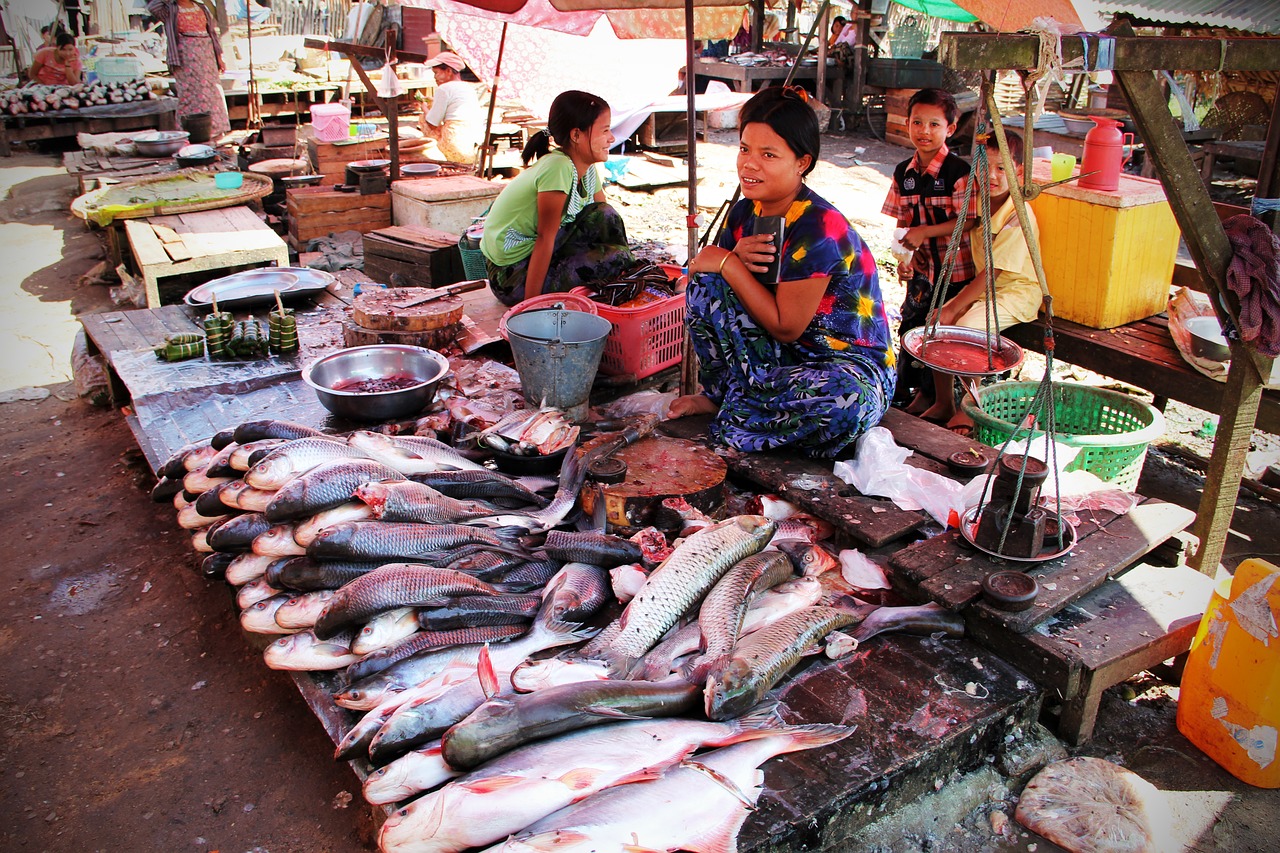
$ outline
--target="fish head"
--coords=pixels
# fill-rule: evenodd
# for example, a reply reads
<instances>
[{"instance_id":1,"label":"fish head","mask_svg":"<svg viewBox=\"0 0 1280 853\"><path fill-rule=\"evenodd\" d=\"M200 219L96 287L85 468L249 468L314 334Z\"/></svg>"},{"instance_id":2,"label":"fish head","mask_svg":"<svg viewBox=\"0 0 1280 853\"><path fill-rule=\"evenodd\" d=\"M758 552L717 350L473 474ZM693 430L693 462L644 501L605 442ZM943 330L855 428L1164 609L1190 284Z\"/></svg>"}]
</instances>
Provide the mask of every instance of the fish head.
<instances>
[{"instance_id":1,"label":"fish head","mask_svg":"<svg viewBox=\"0 0 1280 853\"><path fill-rule=\"evenodd\" d=\"M385 508L389 493L388 485L381 482L373 481L358 486L353 493L356 498L370 507L376 514L380 514Z\"/></svg>"},{"instance_id":2,"label":"fish head","mask_svg":"<svg viewBox=\"0 0 1280 853\"><path fill-rule=\"evenodd\" d=\"M247 483L255 488L268 490L279 488L298 473L294 462L287 453L271 453L251 467L244 478Z\"/></svg>"},{"instance_id":3,"label":"fish head","mask_svg":"<svg viewBox=\"0 0 1280 853\"><path fill-rule=\"evenodd\" d=\"M772 538L777 528L777 523L762 515L741 515L732 520L745 532L754 538L766 540Z\"/></svg>"},{"instance_id":4,"label":"fish head","mask_svg":"<svg viewBox=\"0 0 1280 853\"><path fill-rule=\"evenodd\" d=\"M754 675L749 661L738 658L730 658L720 667L708 676L704 691L705 711L709 720L723 720L737 716L755 703L754 687L760 680Z\"/></svg>"},{"instance_id":5,"label":"fish head","mask_svg":"<svg viewBox=\"0 0 1280 853\"><path fill-rule=\"evenodd\" d=\"M837 560L830 552L818 545L796 540L785 540L777 543L777 549L792 559L800 573L807 577L815 577L840 566Z\"/></svg>"}]
</instances>

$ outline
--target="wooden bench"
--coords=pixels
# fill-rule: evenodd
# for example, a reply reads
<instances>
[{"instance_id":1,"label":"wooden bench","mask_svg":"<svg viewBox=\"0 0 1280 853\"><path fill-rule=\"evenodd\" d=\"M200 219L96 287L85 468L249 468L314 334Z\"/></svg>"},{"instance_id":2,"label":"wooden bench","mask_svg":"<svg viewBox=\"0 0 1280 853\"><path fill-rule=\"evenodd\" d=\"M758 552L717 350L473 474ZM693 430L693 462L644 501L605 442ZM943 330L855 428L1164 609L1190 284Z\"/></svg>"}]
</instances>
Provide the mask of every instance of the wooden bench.
<instances>
[{"instance_id":1,"label":"wooden bench","mask_svg":"<svg viewBox=\"0 0 1280 853\"><path fill-rule=\"evenodd\" d=\"M158 285L158 279L175 275L273 263L282 267L289 265L288 248L280 238L246 206L237 206L214 210L125 221L125 233L145 287L147 308L157 308L161 305Z\"/></svg>"},{"instance_id":2,"label":"wooden bench","mask_svg":"<svg viewBox=\"0 0 1280 853\"><path fill-rule=\"evenodd\" d=\"M1168 331L1168 318L1164 315L1158 315L1109 330L1099 330L1055 318L1055 358L1144 389L1155 395L1158 407L1162 407L1165 400L1172 399L1212 413L1221 414L1221 402L1227 386L1199 373L1183 359ZM1256 427L1273 434L1280 434L1280 391L1268 390L1263 392ZM1003 334L1029 350L1044 353L1044 320L1008 328Z\"/></svg>"}]
</instances>

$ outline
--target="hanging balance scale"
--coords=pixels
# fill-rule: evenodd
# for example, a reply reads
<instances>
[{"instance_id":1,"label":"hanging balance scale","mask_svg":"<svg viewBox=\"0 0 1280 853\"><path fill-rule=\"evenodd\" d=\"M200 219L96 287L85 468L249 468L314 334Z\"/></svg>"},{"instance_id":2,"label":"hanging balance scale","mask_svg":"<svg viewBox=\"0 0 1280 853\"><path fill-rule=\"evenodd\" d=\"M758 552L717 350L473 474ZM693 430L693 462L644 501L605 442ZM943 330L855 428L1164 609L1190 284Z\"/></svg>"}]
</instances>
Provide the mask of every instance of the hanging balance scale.
<instances>
[{"instance_id":1,"label":"hanging balance scale","mask_svg":"<svg viewBox=\"0 0 1280 853\"><path fill-rule=\"evenodd\" d=\"M1055 394L1053 384L1054 349L1052 299L1047 288L1037 242L1028 236L1028 247L1043 295L1046 324L1045 341L1046 367L1041 381L1025 412L1018 414L1009 438L1004 441L988 474L979 503L961 516L960 533L975 549L1006 560L1034 563L1066 556L1077 542L1074 528L1062 517L1059 481L1050 475L1057 470ZM999 335L990 238L984 241L988 313L985 331L926 325L915 338L917 352L912 350L904 335L904 349L929 366L943 372L972 377L994 375L1016 367L1022 360L1021 348ZM990 235L990 188L985 178L987 161L985 139L976 138L973 167L966 193L966 206L976 176L980 175L980 226ZM1023 235L1031 235L1026 200L1041 189L1030 182L1030 158L1024 167L1028 182L1026 191L1012 180L1010 190ZM992 124L1005 173L1015 174L1003 128L997 121ZM989 79L983 79L984 100L990 115L997 116ZM956 229L944 265L944 276L949 274L959 233ZM935 294L930 317L935 320L941 289ZM1044 459L1033 456L1030 449L1042 442ZM1009 450L1015 439L1026 442L1022 452ZM1028 93L1027 110L1034 111L1034 94ZM1051 478L1053 496L1042 494ZM1024 144L1031 151L1030 129ZM1013 607L1030 606L1028 598ZM975 403L981 405L975 389Z\"/></svg>"}]
</instances>

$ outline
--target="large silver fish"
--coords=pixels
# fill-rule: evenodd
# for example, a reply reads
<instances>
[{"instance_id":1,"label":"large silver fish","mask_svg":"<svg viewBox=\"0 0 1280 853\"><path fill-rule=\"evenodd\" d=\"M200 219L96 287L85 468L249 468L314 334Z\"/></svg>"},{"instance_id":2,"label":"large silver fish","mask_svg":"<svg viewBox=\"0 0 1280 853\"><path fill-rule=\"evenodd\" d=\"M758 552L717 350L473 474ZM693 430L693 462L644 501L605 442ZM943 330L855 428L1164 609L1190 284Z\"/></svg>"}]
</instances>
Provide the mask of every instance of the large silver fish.
<instances>
[{"instance_id":1,"label":"large silver fish","mask_svg":"<svg viewBox=\"0 0 1280 853\"><path fill-rule=\"evenodd\" d=\"M374 515L370 507L359 501L349 501L333 508L325 510L307 518L298 520L295 526L293 536L296 543L304 548L310 544L322 530L344 521L356 521L373 519Z\"/></svg>"},{"instance_id":2,"label":"large silver fish","mask_svg":"<svg viewBox=\"0 0 1280 853\"><path fill-rule=\"evenodd\" d=\"M334 635L347 626L362 623L383 612L397 608L443 604L453 597L464 595L493 594L500 590L463 573L412 563L390 563L361 576L342 587L335 595L316 622L314 629L317 636L323 639Z\"/></svg>"},{"instance_id":3,"label":"large silver fish","mask_svg":"<svg viewBox=\"0 0 1280 853\"><path fill-rule=\"evenodd\" d=\"M294 535L294 525L277 523L254 538L251 544L251 549L254 554L279 558L305 555L307 550L296 542Z\"/></svg>"},{"instance_id":4,"label":"large silver fish","mask_svg":"<svg viewBox=\"0 0 1280 853\"><path fill-rule=\"evenodd\" d=\"M352 645L352 651L360 655L364 655L393 646L410 638L418 632L418 622L415 607L404 607L385 611L370 619L360 631Z\"/></svg>"},{"instance_id":5,"label":"large silver fish","mask_svg":"<svg viewBox=\"0 0 1280 853\"><path fill-rule=\"evenodd\" d=\"M488 529L456 524L425 524L371 521L342 522L320 531L307 549L310 556L361 560L393 559L437 561L446 557L455 549L469 545L478 545L499 549L516 547L511 531Z\"/></svg>"},{"instance_id":6,"label":"large silver fish","mask_svg":"<svg viewBox=\"0 0 1280 853\"><path fill-rule=\"evenodd\" d=\"M246 472L243 479L252 487L262 489L278 489L290 480L324 463L340 459L369 458L367 454L341 441L325 437L314 436L289 441L274 448L262 459Z\"/></svg>"},{"instance_id":7,"label":"large silver fish","mask_svg":"<svg viewBox=\"0 0 1280 853\"><path fill-rule=\"evenodd\" d=\"M461 522L486 516L494 515L502 511L492 505L477 501L466 501L448 497L435 489L424 484L406 480L401 482L366 483L357 488L354 496L368 507L374 519L392 522L415 522L432 524Z\"/></svg>"},{"instance_id":8,"label":"large silver fish","mask_svg":"<svg viewBox=\"0 0 1280 853\"><path fill-rule=\"evenodd\" d=\"M233 552L249 550L255 537L267 531L272 525L262 513L244 513L228 519L209 532L208 539L209 545L217 551Z\"/></svg>"},{"instance_id":9,"label":"large silver fish","mask_svg":"<svg viewBox=\"0 0 1280 853\"><path fill-rule=\"evenodd\" d=\"M965 621L960 614L950 611L935 602L923 605L878 608L865 619L852 634L853 639L860 644L881 633L888 632L901 632L920 635L942 634L951 638L962 638L965 633Z\"/></svg>"},{"instance_id":10,"label":"large silver fish","mask_svg":"<svg viewBox=\"0 0 1280 853\"><path fill-rule=\"evenodd\" d=\"M625 671L654 646L666 631L718 581L737 562L761 550L773 535L775 524L765 517L744 515L735 517L699 531L682 542L649 577L635 598L630 602L620 618L621 629L609 647L610 660Z\"/></svg>"},{"instance_id":11,"label":"large silver fish","mask_svg":"<svg viewBox=\"0 0 1280 853\"><path fill-rule=\"evenodd\" d=\"M452 767L472 769L504 752L532 741L609 722L626 719L677 716L698 707L700 688L677 676L662 682L628 681L587 681L552 687L531 693L495 696L483 704L441 736L445 758Z\"/></svg>"},{"instance_id":12,"label":"large silver fish","mask_svg":"<svg viewBox=\"0 0 1280 853\"><path fill-rule=\"evenodd\" d=\"M753 598L759 591L771 588L794 576L794 567L790 558L779 550L754 554L737 563L712 589L703 600L698 617L703 653L689 665L687 672L691 682L702 683L708 671L719 663L733 648L739 637L745 616Z\"/></svg>"},{"instance_id":13,"label":"large silver fish","mask_svg":"<svg viewBox=\"0 0 1280 853\"><path fill-rule=\"evenodd\" d=\"M399 758L384 767L377 769L366 778L363 787L365 801L377 805L397 803L436 787L461 773L447 764L443 759L439 741L434 741Z\"/></svg>"},{"instance_id":14,"label":"large silver fish","mask_svg":"<svg viewBox=\"0 0 1280 853\"><path fill-rule=\"evenodd\" d=\"M269 668L278 670L299 671L316 671L337 670L349 665L360 658L349 650L353 632L346 632L328 640L318 640L311 631L302 631L276 639L264 651L264 661Z\"/></svg>"},{"instance_id":15,"label":"large silver fish","mask_svg":"<svg viewBox=\"0 0 1280 853\"><path fill-rule=\"evenodd\" d=\"M397 811L386 820L378 840L383 853L450 853L495 842L577 801L614 786L655 778L661 770L675 765L703 746L720 746L769 736L777 722L765 718L718 723L685 719L661 719L617 723L571 733L517 748Z\"/></svg>"},{"instance_id":16,"label":"large silver fish","mask_svg":"<svg viewBox=\"0 0 1280 853\"><path fill-rule=\"evenodd\" d=\"M812 653L826 635L841 628L860 622L875 607L868 605L846 609L830 607L811 607L793 614L743 639L707 678L705 690L705 710L709 719L728 719L739 715L762 700L767 692L776 684L807 654Z\"/></svg>"},{"instance_id":17,"label":"large silver fish","mask_svg":"<svg viewBox=\"0 0 1280 853\"><path fill-rule=\"evenodd\" d=\"M447 630L421 630L397 644L370 652L347 668L346 677L348 684L381 672L399 661L419 653L463 645L503 642L522 635L528 631L528 622L516 625L488 626Z\"/></svg>"},{"instance_id":18,"label":"large silver fish","mask_svg":"<svg viewBox=\"0 0 1280 853\"><path fill-rule=\"evenodd\" d=\"M276 612L293 597L287 594L278 594L269 598L258 601L240 613L241 627L247 632L262 634L280 634L295 633L296 631L280 626L275 619Z\"/></svg>"},{"instance_id":19,"label":"large silver fish","mask_svg":"<svg viewBox=\"0 0 1280 853\"><path fill-rule=\"evenodd\" d=\"M847 737L854 729L840 726L817 725L786 728L779 733L715 750L667 770L658 779L611 787L544 818L509 839L501 849L513 853L583 853L603 851L735 851L738 833L762 793L764 775L758 768L775 755L825 746ZM382 829L386 837L391 820Z\"/></svg>"},{"instance_id":20,"label":"large silver fish","mask_svg":"<svg viewBox=\"0 0 1280 853\"><path fill-rule=\"evenodd\" d=\"M264 566L263 573L268 581L275 587L305 592L325 589L336 590L355 579L385 564L385 561L347 561L325 560L303 556L275 560Z\"/></svg>"},{"instance_id":21,"label":"large silver fish","mask_svg":"<svg viewBox=\"0 0 1280 853\"><path fill-rule=\"evenodd\" d=\"M298 595L294 595L275 612L275 621L283 628L290 631L298 631L312 628L317 619L334 594L333 590L321 590Z\"/></svg>"},{"instance_id":22,"label":"large silver fish","mask_svg":"<svg viewBox=\"0 0 1280 853\"><path fill-rule=\"evenodd\" d=\"M314 515L352 500L357 488L364 483L383 480L396 481L404 479L400 473L375 461L366 459L339 459L319 465L302 475L291 480L278 490L264 511L267 517L276 523Z\"/></svg>"},{"instance_id":23,"label":"large silver fish","mask_svg":"<svg viewBox=\"0 0 1280 853\"><path fill-rule=\"evenodd\" d=\"M393 437L367 431L356 431L346 439L350 446L405 475L425 474L445 470L484 470L484 466L465 458L448 446L435 440L424 438Z\"/></svg>"}]
</instances>

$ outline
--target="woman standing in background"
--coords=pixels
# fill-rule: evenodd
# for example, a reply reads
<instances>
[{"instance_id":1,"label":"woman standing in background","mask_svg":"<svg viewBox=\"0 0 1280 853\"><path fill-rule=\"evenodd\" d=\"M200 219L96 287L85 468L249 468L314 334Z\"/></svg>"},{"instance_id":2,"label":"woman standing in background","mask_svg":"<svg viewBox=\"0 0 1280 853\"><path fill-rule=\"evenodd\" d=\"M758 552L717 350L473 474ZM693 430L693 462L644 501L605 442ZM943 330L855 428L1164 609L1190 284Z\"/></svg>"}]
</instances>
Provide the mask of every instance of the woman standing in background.
<instances>
[{"instance_id":1,"label":"woman standing in background","mask_svg":"<svg viewBox=\"0 0 1280 853\"><path fill-rule=\"evenodd\" d=\"M156 19L164 24L167 46L167 61L177 85L179 121L188 116L205 113L211 117L211 132L214 139L229 131L230 124L220 78L225 66L213 11L202 2L195 0L150 0L147 9Z\"/></svg>"}]
</instances>

